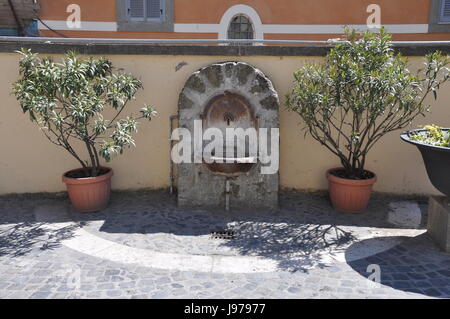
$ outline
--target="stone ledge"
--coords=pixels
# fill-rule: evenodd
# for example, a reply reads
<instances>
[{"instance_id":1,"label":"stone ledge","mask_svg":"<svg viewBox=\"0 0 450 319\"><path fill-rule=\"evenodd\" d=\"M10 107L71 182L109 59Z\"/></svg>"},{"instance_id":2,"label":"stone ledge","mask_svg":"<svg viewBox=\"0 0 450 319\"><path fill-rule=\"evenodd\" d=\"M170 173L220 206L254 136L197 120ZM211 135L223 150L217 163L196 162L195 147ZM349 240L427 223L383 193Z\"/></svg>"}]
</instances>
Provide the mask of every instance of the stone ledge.
<instances>
[{"instance_id":1,"label":"stone ledge","mask_svg":"<svg viewBox=\"0 0 450 319\"><path fill-rule=\"evenodd\" d=\"M271 45L267 46L239 46L215 45L157 44L141 42L125 43L114 42L112 38L110 42L102 40L96 43L95 39L90 42L74 39L73 41L53 42L50 41L40 42L37 37L35 40L0 39L0 52L11 53L22 48L30 48L33 52L49 54L60 54L72 50L76 51L81 54L118 54L141 55L195 55L218 56L325 56L331 47L327 45L305 46L294 46L290 45L280 46ZM395 50L406 56L423 56L434 51L439 50L450 55L450 43L431 43L403 44L395 46Z\"/></svg>"},{"instance_id":2,"label":"stone ledge","mask_svg":"<svg viewBox=\"0 0 450 319\"><path fill-rule=\"evenodd\" d=\"M432 196L429 198L428 219L428 225L427 227L428 233L431 237L445 252L450 253L450 202L449 198L442 196Z\"/></svg>"}]
</instances>

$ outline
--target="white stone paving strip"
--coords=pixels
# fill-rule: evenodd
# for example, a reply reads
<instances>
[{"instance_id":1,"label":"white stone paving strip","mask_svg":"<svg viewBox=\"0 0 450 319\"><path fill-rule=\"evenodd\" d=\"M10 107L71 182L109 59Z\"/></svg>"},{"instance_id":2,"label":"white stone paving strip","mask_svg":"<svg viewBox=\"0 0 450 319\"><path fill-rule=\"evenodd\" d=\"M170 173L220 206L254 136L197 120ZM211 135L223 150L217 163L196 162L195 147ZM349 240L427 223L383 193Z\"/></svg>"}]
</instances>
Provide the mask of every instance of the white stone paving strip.
<instances>
[{"instance_id":1,"label":"white stone paving strip","mask_svg":"<svg viewBox=\"0 0 450 319\"><path fill-rule=\"evenodd\" d=\"M61 244L69 248L88 255L118 263L139 265L146 267L172 270L187 271L233 273L274 272L277 268L277 263L271 260L254 257L241 257L201 256L167 253L163 253L139 248L131 247L107 240L91 234L81 228L78 228L73 231L73 237L61 240ZM35 217L37 222L48 223L48 229L54 230L73 225L68 216L67 211L67 207L59 206L42 206L35 209Z\"/></svg>"},{"instance_id":2,"label":"white stone paving strip","mask_svg":"<svg viewBox=\"0 0 450 319\"><path fill-rule=\"evenodd\" d=\"M61 244L78 252L102 259L124 264L130 264L153 268L171 270L225 273L243 273L274 272L278 270L277 261L268 258L237 256L219 256L215 255L205 256L158 252L140 248L132 247L101 238L90 233L81 228L74 228L71 238L61 239ZM326 251L320 253L317 262L328 264L336 262L347 262L367 257L389 249L401 243L404 239L422 234L425 230L407 229L378 229L366 227L346 227L346 231L357 232L362 236L358 236L359 242L351 244L350 249L343 247L330 252ZM50 230L56 230L75 225L68 215L68 206L62 205L38 206L34 212L36 221L42 223ZM377 239L367 241L364 239Z\"/></svg>"}]
</instances>

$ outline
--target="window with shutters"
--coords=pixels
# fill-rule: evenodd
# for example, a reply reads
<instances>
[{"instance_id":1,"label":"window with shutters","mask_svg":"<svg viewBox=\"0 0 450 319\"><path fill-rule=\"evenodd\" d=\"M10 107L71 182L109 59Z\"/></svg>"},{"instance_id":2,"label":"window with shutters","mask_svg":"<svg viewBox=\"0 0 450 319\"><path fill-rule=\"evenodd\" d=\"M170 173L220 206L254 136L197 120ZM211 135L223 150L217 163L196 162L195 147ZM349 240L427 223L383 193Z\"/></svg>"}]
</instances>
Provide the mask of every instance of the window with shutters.
<instances>
[{"instance_id":1,"label":"window with shutters","mask_svg":"<svg viewBox=\"0 0 450 319\"><path fill-rule=\"evenodd\" d=\"M428 33L450 33L450 0L430 0L430 13L428 27Z\"/></svg>"},{"instance_id":2,"label":"window with shutters","mask_svg":"<svg viewBox=\"0 0 450 319\"><path fill-rule=\"evenodd\" d=\"M156 21L161 20L164 16L164 0L127 0L127 18L131 21Z\"/></svg>"},{"instance_id":3,"label":"window with shutters","mask_svg":"<svg viewBox=\"0 0 450 319\"><path fill-rule=\"evenodd\" d=\"M439 21L442 22L450 22L450 0L441 0L440 12Z\"/></svg>"},{"instance_id":4,"label":"window with shutters","mask_svg":"<svg viewBox=\"0 0 450 319\"><path fill-rule=\"evenodd\" d=\"M174 0L116 0L116 16L118 28L118 31L137 32L173 32L173 6Z\"/></svg>"}]
</instances>

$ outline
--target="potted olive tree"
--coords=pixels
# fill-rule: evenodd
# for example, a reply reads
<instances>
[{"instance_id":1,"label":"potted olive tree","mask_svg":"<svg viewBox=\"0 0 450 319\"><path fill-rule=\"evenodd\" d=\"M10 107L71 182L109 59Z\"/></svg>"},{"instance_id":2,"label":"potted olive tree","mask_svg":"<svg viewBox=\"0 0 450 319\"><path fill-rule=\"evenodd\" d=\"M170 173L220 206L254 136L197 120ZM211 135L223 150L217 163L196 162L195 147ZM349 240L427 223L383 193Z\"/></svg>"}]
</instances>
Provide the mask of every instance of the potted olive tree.
<instances>
[{"instance_id":1,"label":"potted olive tree","mask_svg":"<svg viewBox=\"0 0 450 319\"><path fill-rule=\"evenodd\" d=\"M108 204L110 193L110 181L113 174L112 169L102 166L100 157L109 162L114 154L122 154L125 148L135 144L132 135L137 130L138 120L143 118L150 119L155 115L155 110L147 105L141 109L139 116L120 117L128 102L133 99L138 90L142 88L142 83L133 76L120 72L115 72L111 62L104 58L79 59L73 51L67 54L60 64L49 58L41 58L27 50L22 49L22 57L19 63L20 78L13 84L13 91L20 104L23 112L28 114L32 122L36 123L44 134L52 143L65 149L78 163L80 167L63 174L63 181L66 185L71 202L78 211L89 212L101 210ZM109 120L101 114L105 112L112 115Z\"/></svg>"},{"instance_id":2,"label":"potted olive tree","mask_svg":"<svg viewBox=\"0 0 450 319\"><path fill-rule=\"evenodd\" d=\"M426 56L425 68L413 75L407 68L407 59L393 51L390 35L383 30L379 33L364 32L360 34L353 30L345 29L345 38L340 41L330 50L323 64L307 64L295 72L293 90L288 94L286 103L288 110L298 113L302 119L309 134L332 153L339 158L341 166L327 171L326 175L329 181L330 198L335 209L345 212L358 212L364 210L368 203L373 185L376 181L376 174L366 169L366 160L369 152L373 147L385 134L408 126L414 118L427 112L428 107L423 100L433 91L435 97L440 84L448 79L445 67L448 63L448 58L437 52Z\"/></svg>"}]
</instances>

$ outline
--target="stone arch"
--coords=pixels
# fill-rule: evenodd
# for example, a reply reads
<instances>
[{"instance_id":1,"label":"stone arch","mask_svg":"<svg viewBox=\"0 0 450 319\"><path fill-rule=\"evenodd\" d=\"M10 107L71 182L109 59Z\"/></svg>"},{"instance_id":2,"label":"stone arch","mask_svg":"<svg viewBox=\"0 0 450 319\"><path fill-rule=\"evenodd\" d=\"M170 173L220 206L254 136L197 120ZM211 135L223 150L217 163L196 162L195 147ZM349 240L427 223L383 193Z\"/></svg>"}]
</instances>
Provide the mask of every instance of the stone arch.
<instances>
[{"instance_id":1,"label":"stone arch","mask_svg":"<svg viewBox=\"0 0 450 319\"><path fill-rule=\"evenodd\" d=\"M279 97L270 79L260 70L244 62L226 62L209 65L195 72L189 77L179 97L179 101L180 123L185 119L199 119L209 101L216 96L227 93L227 92L240 95L247 99L252 107L254 114L260 119L259 126L269 128L278 127Z\"/></svg>"},{"instance_id":2,"label":"stone arch","mask_svg":"<svg viewBox=\"0 0 450 319\"><path fill-rule=\"evenodd\" d=\"M230 22L234 16L241 14L246 16L252 21L254 29L254 39L259 40L264 40L263 25L261 19L257 11L253 8L247 5L239 4L231 7L224 13L220 21L219 38L221 40L227 39L227 33Z\"/></svg>"},{"instance_id":3,"label":"stone arch","mask_svg":"<svg viewBox=\"0 0 450 319\"><path fill-rule=\"evenodd\" d=\"M203 120L206 107L216 98L223 95L238 96L245 100L251 110L251 114L256 120L256 128L267 128L270 133L270 128L279 128L279 97L270 79L260 70L244 62L223 62L207 66L193 73L187 80L179 96L179 127L188 129L193 137L194 135L195 120ZM278 193L279 177L278 173L269 175L260 174L262 165L259 159L249 170L235 176L217 174L204 163L184 163L178 164L178 204L183 207L195 206L208 207L224 207L224 203L229 200L231 208L246 207L260 207L274 209L278 204ZM230 187L232 193L227 193L226 184ZM194 147L190 158L194 159ZM225 106L224 110L232 110L231 105L229 109ZM227 200L226 193L230 196Z\"/></svg>"}]
</instances>

